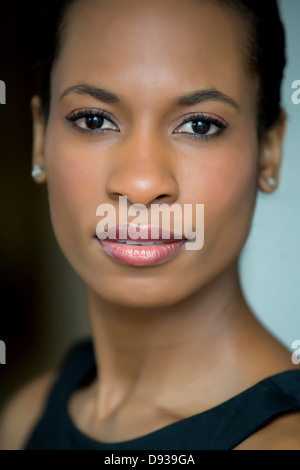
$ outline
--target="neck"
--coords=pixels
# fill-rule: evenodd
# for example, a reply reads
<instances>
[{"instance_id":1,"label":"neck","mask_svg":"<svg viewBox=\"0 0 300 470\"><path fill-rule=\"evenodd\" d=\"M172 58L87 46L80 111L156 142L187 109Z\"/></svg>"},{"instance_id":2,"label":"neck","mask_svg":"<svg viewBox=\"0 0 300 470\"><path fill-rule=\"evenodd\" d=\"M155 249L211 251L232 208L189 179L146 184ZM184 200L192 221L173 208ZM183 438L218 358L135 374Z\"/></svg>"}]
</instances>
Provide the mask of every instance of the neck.
<instances>
[{"instance_id":1,"label":"neck","mask_svg":"<svg viewBox=\"0 0 300 470\"><path fill-rule=\"evenodd\" d=\"M237 266L233 265L216 279L189 298L178 304L166 307L153 309L134 309L109 303L86 287L86 296L92 330L97 367L101 378L101 386L98 390L98 410L104 416L108 415L130 396L143 396L145 400L155 397L159 403L168 402L170 390L181 390L178 397L185 398L182 387L190 382L192 377L197 383L198 389L208 390L209 384L215 389L224 382L229 382L233 389L237 381L242 381L246 371L249 378L249 351L251 345L245 345L246 333L248 338L251 329L256 332L261 330L246 304L240 287ZM212 405L220 399L211 395ZM232 392L228 389L228 399ZM236 388L243 388L243 383Z\"/></svg>"}]
</instances>

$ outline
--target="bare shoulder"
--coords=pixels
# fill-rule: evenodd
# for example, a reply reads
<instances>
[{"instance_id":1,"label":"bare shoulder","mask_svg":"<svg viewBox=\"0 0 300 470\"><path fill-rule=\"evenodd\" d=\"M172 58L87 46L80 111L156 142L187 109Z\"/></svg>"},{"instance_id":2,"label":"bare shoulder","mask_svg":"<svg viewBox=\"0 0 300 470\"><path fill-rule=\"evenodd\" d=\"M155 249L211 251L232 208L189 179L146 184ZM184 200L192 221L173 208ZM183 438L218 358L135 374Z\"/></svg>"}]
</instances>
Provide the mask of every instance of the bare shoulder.
<instances>
[{"instance_id":1,"label":"bare shoulder","mask_svg":"<svg viewBox=\"0 0 300 470\"><path fill-rule=\"evenodd\" d=\"M42 413L51 387L58 373L57 370L51 370L36 377L26 384L11 397L1 412L0 419L0 450L21 450Z\"/></svg>"},{"instance_id":2,"label":"bare shoulder","mask_svg":"<svg viewBox=\"0 0 300 470\"><path fill-rule=\"evenodd\" d=\"M252 435L236 447L235 450L300 450L300 410L294 412L288 413L280 416Z\"/></svg>"}]
</instances>

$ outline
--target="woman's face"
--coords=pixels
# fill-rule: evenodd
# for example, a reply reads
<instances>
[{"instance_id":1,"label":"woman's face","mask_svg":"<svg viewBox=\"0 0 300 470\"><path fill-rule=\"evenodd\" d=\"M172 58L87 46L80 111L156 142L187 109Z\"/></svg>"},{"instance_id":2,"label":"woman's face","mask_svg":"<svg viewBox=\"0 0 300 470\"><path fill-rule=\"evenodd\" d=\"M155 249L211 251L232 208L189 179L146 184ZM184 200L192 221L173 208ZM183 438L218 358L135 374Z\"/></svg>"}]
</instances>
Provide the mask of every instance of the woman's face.
<instances>
[{"instance_id":1,"label":"woman's face","mask_svg":"<svg viewBox=\"0 0 300 470\"><path fill-rule=\"evenodd\" d=\"M232 12L212 1L148 0L77 1L69 12L60 55L52 74L50 114L44 141L44 161L53 227L59 243L69 261L88 287L104 298L122 305L141 307L154 307L174 304L196 292L235 262L248 234L256 197L259 161L257 133L257 83L247 70L246 36L243 21ZM96 236L96 228L99 218L95 211L100 204L112 204L118 212L119 196L127 196L129 204L144 204L150 213L151 204L205 205L204 247L200 250L180 250L171 258L151 266L132 266L115 260L103 250ZM115 97L104 95L92 96L87 88L69 90L84 84L107 91ZM179 97L196 94L188 100ZM98 114L105 110L104 120Z\"/></svg>"}]
</instances>

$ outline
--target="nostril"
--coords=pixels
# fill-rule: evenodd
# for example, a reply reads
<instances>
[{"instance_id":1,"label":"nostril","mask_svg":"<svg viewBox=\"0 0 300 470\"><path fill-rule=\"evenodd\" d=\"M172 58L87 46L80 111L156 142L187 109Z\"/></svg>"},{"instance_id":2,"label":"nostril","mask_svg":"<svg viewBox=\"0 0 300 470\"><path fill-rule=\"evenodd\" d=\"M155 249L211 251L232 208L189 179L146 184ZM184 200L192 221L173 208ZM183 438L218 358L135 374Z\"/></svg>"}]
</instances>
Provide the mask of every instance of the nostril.
<instances>
[{"instance_id":1,"label":"nostril","mask_svg":"<svg viewBox=\"0 0 300 470\"><path fill-rule=\"evenodd\" d=\"M163 194L158 196L157 195L156 200L160 200L168 198L170 196L167 194Z\"/></svg>"}]
</instances>

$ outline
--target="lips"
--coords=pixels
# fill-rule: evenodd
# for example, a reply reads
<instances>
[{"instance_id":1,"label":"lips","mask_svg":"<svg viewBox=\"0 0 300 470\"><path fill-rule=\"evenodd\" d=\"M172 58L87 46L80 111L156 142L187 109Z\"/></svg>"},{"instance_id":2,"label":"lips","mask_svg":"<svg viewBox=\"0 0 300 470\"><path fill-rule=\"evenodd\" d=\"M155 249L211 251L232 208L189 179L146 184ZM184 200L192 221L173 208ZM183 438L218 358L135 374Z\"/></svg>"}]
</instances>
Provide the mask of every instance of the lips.
<instances>
[{"instance_id":1,"label":"lips","mask_svg":"<svg viewBox=\"0 0 300 470\"><path fill-rule=\"evenodd\" d=\"M113 259L121 263L133 266L151 266L168 260L174 257L182 248L185 243L186 239L167 230L159 227L147 226L138 227L129 224L124 226L119 225L111 228L106 232L98 234L98 242L105 253Z\"/></svg>"}]
</instances>

